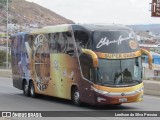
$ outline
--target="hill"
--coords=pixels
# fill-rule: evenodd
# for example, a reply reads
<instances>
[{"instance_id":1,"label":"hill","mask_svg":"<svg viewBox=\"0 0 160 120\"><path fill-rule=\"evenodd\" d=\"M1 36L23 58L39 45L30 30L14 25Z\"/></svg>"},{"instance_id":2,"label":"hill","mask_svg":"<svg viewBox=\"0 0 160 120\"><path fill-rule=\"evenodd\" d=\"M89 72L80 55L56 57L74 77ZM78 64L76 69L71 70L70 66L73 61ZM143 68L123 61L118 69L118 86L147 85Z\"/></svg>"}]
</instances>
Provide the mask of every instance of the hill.
<instances>
[{"instance_id":1,"label":"hill","mask_svg":"<svg viewBox=\"0 0 160 120\"><path fill-rule=\"evenodd\" d=\"M12 0L9 4L9 21L15 24L15 23L20 25L29 24L33 24L42 26L49 25L61 24L68 23L74 23L74 22L59 15L52 11L37 4L32 2L30 2L23 0ZM0 3L0 17L6 17L6 14L5 14L3 9L5 8L4 5L4 3ZM7 22L4 20L2 20L1 25L3 22L3 24Z\"/></svg>"},{"instance_id":2,"label":"hill","mask_svg":"<svg viewBox=\"0 0 160 120\"><path fill-rule=\"evenodd\" d=\"M129 25L127 26L133 29L133 30L137 32L138 30L138 32L141 31L150 31L155 34L157 35L160 34L160 24L150 24L146 25Z\"/></svg>"}]
</instances>

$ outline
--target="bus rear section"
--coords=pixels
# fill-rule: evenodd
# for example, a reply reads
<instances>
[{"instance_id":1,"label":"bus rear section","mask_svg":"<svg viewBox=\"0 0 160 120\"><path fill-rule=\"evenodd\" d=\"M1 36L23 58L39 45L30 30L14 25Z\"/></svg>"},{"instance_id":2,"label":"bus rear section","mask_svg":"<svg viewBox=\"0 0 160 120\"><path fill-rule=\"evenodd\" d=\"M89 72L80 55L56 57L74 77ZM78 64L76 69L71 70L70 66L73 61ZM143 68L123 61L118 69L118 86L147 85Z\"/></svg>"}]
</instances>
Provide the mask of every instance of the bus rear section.
<instances>
[{"instance_id":1,"label":"bus rear section","mask_svg":"<svg viewBox=\"0 0 160 120\"><path fill-rule=\"evenodd\" d=\"M25 78L25 79L29 80L31 78L30 67L29 59L26 48L25 42L28 38L28 33L18 33L12 36L11 37L11 41L12 43L11 48L11 52L12 66L12 70L13 86L15 87L22 90L23 88L22 84L23 80L22 80L24 76Z\"/></svg>"}]
</instances>

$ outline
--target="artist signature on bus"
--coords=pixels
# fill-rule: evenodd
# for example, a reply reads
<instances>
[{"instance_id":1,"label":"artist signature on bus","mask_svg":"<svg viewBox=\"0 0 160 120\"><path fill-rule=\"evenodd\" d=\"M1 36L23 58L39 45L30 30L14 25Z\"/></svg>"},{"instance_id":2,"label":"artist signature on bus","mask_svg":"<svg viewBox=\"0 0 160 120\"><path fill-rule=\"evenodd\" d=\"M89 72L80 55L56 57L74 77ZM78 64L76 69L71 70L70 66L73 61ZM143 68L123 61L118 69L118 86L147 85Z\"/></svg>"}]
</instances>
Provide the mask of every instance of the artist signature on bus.
<instances>
[{"instance_id":1,"label":"artist signature on bus","mask_svg":"<svg viewBox=\"0 0 160 120\"><path fill-rule=\"evenodd\" d=\"M121 42L126 40L133 39L135 38L133 34L131 33L129 33L129 36L124 38L120 35L118 39L119 40L114 40L112 41L107 38L108 37L101 38L101 39L97 45L96 48L99 48L105 45L108 46L113 43L117 43L119 46L121 43Z\"/></svg>"},{"instance_id":2,"label":"artist signature on bus","mask_svg":"<svg viewBox=\"0 0 160 120\"><path fill-rule=\"evenodd\" d=\"M70 75L68 74L66 70L63 70L59 67L58 60L54 60L54 63L53 68L58 71L65 77L72 79L73 79L74 73L74 71L72 71Z\"/></svg>"}]
</instances>

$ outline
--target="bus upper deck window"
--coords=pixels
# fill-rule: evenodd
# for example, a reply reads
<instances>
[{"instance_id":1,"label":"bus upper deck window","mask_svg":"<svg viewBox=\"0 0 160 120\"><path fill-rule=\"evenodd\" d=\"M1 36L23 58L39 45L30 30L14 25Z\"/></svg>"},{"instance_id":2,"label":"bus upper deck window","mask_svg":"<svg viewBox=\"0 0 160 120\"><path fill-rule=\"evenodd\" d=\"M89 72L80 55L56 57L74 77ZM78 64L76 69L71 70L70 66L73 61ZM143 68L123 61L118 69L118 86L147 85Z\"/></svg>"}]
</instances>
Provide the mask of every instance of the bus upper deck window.
<instances>
[{"instance_id":1,"label":"bus upper deck window","mask_svg":"<svg viewBox=\"0 0 160 120\"><path fill-rule=\"evenodd\" d=\"M89 37L88 33L81 30L76 30L74 33L76 44L78 49L83 48L87 48L89 45Z\"/></svg>"}]
</instances>

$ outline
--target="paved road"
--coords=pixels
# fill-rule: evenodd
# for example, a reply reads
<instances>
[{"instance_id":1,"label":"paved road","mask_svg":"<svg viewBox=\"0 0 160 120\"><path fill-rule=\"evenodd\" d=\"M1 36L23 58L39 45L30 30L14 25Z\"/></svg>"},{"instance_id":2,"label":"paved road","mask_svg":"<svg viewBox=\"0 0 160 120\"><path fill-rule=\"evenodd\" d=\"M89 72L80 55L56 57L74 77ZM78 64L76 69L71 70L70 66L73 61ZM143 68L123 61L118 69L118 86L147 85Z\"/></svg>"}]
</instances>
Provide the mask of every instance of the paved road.
<instances>
[{"instance_id":1,"label":"paved road","mask_svg":"<svg viewBox=\"0 0 160 120\"><path fill-rule=\"evenodd\" d=\"M101 111L105 110L106 111L124 111L122 112L129 111L160 111L160 97L150 96L146 95L144 96L144 100L143 102L135 103L124 104L120 106L107 106L95 107L87 105L82 106L84 107L79 107L72 105L70 101L68 101L51 97L41 96L40 98L36 98L36 99L24 96L21 91L17 89L12 86L12 82L11 78L4 78L0 77L0 111L69 111L92 111L96 110ZM125 120L132 119L134 120L136 118L120 117L115 117L112 119L119 120ZM102 120L107 118L104 118L94 117L93 120ZM146 120L146 118L142 117L140 118ZM62 120L65 118L56 118ZM158 120L160 118L153 118Z\"/></svg>"}]
</instances>

